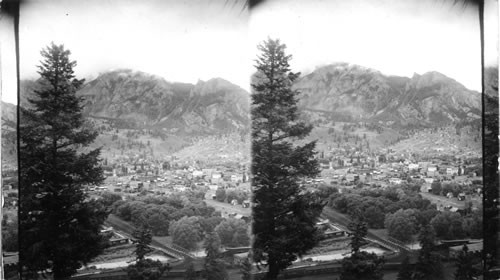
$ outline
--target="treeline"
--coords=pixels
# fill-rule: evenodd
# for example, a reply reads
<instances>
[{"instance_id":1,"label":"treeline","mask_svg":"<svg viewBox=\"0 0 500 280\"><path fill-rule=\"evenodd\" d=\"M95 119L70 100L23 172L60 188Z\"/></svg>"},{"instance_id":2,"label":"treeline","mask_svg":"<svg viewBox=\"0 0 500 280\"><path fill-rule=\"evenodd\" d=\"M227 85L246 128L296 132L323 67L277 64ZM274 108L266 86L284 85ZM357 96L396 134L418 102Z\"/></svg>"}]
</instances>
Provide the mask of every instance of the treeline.
<instances>
[{"instance_id":1,"label":"treeline","mask_svg":"<svg viewBox=\"0 0 500 280\"><path fill-rule=\"evenodd\" d=\"M178 194L167 196L146 196L132 197L128 200L122 200L119 195L111 193L104 193L102 197L102 202L106 205L110 207L112 213L126 221L131 222L136 228L148 227L155 236L171 236L173 243L189 250L197 249L197 243L203 240L204 236L209 233L215 231L221 239L221 244L230 247L249 246L249 236L247 232L249 225L243 220L228 219L222 218L220 213L203 201L204 196L203 192L190 191L182 194Z\"/></svg>"},{"instance_id":2,"label":"treeline","mask_svg":"<svg viewBox=\"0 0 500 280\"><path fill-rule=\"evenodd\" d=\"M328 206L352 217L363 217L369 227L375 229L386 228L390 236L404 242L411 241L414 234L418 233L424 226L429 224L434 228L437 238L444 239L481 238L482 233L479 229L481 228L482 219L481 210L473 210L471 206L460 213L446 212L441 212L437 210L436 205L432 204L429 200L425 199L418 193L420 188L419 184L407 184L399 187L390 187L382 189L367 188L348 190L341 193L332 193L328 199Z\"/></svg>"}]
</instances>

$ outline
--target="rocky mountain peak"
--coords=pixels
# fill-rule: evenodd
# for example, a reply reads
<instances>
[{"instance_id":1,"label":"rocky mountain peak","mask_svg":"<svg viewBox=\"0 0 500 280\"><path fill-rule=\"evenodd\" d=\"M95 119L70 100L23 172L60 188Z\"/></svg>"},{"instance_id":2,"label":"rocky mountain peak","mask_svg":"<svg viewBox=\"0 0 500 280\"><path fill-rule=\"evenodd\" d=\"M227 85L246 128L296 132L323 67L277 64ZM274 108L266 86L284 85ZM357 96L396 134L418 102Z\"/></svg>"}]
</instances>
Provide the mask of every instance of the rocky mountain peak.
<instances>
[{"instance_id":1,"label":"rocky mountain peak","mask_svg":"<svg viewBox=\"0 0 500 280\"><path fill-rule=\"evenodd\" d=\"M405 126L409 124L427 126L432 126L463 121L468 121L480 118L480 94L474 91L470 91L456 81L439 72L428 72L421 75L415 73L412 78L396 76L387 76L376 70L357 65L342 63L338 63L331 65L323 66L303 77L298 80L295 86L302 94L301 105L304 110L325 112L336 116L341 120L347 120L380 121Z\"/></svg>"}]
</instances>

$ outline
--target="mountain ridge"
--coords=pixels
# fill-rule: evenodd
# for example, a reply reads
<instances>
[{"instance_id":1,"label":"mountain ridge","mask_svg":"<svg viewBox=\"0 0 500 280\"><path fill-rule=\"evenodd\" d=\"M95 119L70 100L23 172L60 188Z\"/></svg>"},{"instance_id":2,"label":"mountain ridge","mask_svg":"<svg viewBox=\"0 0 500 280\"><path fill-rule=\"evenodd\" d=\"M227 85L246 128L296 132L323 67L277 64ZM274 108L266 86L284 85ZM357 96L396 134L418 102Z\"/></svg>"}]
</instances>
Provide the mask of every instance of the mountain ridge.
<instances>
[{"instance_id":1,"label":"mountain ridge","mask_svg":"<svg viewBox=\"0 0 500 280\"><path fill-rule=\"evenodd\" d=\"M95 79L86 82L81 89L77 91L77 95L84 98L83 107L84 115L93 118L101 118L117 120L127 128L147 128L164 129L170 132L193 134L207 134L248 129L250 120L249 113L249 95L244 89L222 78L213 78L206 81L199 80L196 84L174 82L170 82L161 77L144 72L127 69L118 69L99 74ZM25 104L30 91L32 92L36 84L32 81L23 81L23 96L21 104Z\"/></svg>"},{"instance_id":2,"label":"mountain ridge","mask_svg":"<svg viewBox=\"0 0 500 280\"><path fill-rule=\"evenodd\" d=\"M343 63L338 63L319 67L314 71L298 79L294 87L301 92L300 107L306 111L316 111L330 112L343 120L374 121L400 127L415 126L415 125L427 127L438 126L465 121L469 122L478 120L481 116L481 96L479 92L469 90L453 79L436 71L432 71L421 74L414 74L411 78L392 75L385 75L377 70L353 64Z\"/></svg>"}]
</instances>

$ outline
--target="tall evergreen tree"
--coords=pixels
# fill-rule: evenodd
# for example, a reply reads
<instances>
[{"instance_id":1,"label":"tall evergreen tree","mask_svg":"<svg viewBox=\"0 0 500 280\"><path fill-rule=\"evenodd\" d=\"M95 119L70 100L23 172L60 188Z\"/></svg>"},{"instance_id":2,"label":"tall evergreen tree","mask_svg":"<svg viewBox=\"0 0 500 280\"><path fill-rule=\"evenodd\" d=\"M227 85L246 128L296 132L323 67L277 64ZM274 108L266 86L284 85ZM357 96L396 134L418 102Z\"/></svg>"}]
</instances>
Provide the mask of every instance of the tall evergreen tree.
<instances>
[{"instance_id":1,"label":"tall evergreen tree","mask_svg":"<svg viewBox=\"0 0 500 280\"><path fill-rule=\"evenodd\" d=\"M403 259L400 269L397 276L397 280L407 280L412 279L413 275L413 272L410 265L409 260L410 262L408 255L406 255Z\"/></svg>"},{"instance_id":2,"label":"tall evergreen tree","mask_svg":"<svg viewBox=\"0 0 500 280\"><path fill-rule=\"evenodd\" d=\"M251 256L247 257L241 262L240 266L240 270L242 277L241 279L244 280L251 280L252 278L252 273L251 275L252 269L252 265L250 257Z\"/></svg>"},{"instance_id":3,"label":"tall evergreen tree","mask_svg":"<svg viewBox=\"0 0 500 280\"><path fill-rule=\"evenodd\" d=\"M356 221L350 224L349 227L352 232L351 241L351 256L345 257L342 261L342 268L340 278L340 280L383 280L383 273L382 268L385 261L383 257L379 257L374 253L370 253L360 250L361 246L365 243L364 239L367 234L367 226L365 222L360 219L356 219Z\"/></svg>"},{"instance_id":4,"label":"tall evergreen tree","mask_svg":"<svg viewBox=\"0 0 500 280\"><path fill-rule=\"evenodd\" d=\"M152 233L150 229L146 227L141 227L143 228L137 230L133 233L133 237L137 239L136 248L134 252L136 255L136 263L132 264L127 267L127 274L129 279L134 280L155 280L159 279L165 272L170 270L170 266L168 263L165 265L158 260L145 259L146 254L152 251L152 250L149 246L152 240Z\"/></svg>"},{"instance_id":5,"label":"tall evergreen tree","mask_svg":"<svg viewBox=\"0 0 500 280\"><path fill-rule=\"evenodd\" d=\"M150 252L151 252L152 249L148 246L151 244L152 240L152 233L150 229L146 227L141 228L143 229L138 229L133 233L133 237L137 239L137 241L136 248L134 252L136 254L136 258L139 262L140 261L144 260L146 254Z\"/></svg>"},{"instance_id":6,"label":"tall evergreen tree","mask_svg":"<svg viewBox=\"0 0 500 280\"><path fill-rule=\"evenodd\" d=\"M364 239L366 236L368 232L368 228L366 222L358 218L356 220L349 224L349 230L353 233L351 237L351 242L350 244L352 253L355 254L360 252L360 248L367 242Z\"/></svg>"},{"instance_id":7,"label":"tall evergreen tree","mask_svg":"<svg viewBox=\"0 0 500 280\"><path fill-rule=\"evenodd\" d=\"M38 80L39 90L35 90L33 99L28 99L29 104L20 104L21 109L20 124L20 147L19 154L20 176L20 206L19 210L20 224L20 263L24 270L25 278L34 277L41 271L51 271L55 279L65 278L75 273L78 268L102 252L104 240L100 234L100 228L108 214L100 203L89 199L82 189L84 185L100 183L104 180L99 158L100 150L87 148L98 135L82 116L82 99L76 96L75 92L82 86L83 80L76 79L73 70L77 63L69 58L70 52L61 45L52 44L40 52L43 58L38 67L41 78Z\"/></svg>"},{"instance_id":8,"label":"tall evergreen tree","mask_svg":"<svg viewBox=\"0 0 500 280\"><path fill-rule=\"evenodd\" d=\"M319 172L318 163L314 157L315 142L295 146L292 141L303 140L310 132L313 127L300 120L297 104L299 91L292 90L292 83L299 77L299 73L291 72L289 64L291 56L285 54L285 45L278 40L268 39L258 47L261 52L256 61L257 72L254 78L251 109L252 117L252 144L253 232L254 236L253 257L256 263L266 264L268 268L267 279L276 279L280 271L291 265L293 261L317 244L318 234L315 224L316 219L322 211L323 205L317 197L300 187L299 180L306 177L315 177Z\"/></svg>"},{"instance_id":9,"label":"tall evergreen tree","mask_svg":"<svg viewBox=\"0 0 500 280\"><path fill-rule=\"evenodd\" d=\"M196 270L195 272L194 264L192 259L187 259L186 272L185 270L184 280L193 280L197 279Z\"/></svg>"},{"instance_id":10,"label":"tall evergreen tree","mask_svg":"<svg viewBox=\"0 0 500 280\"><path fill-rule=\"evenodd\" d=\"M228 279L228 274L224 264L221 259L221 255L219 250L221 242L219 236L214 232L210 232L207 236L205 240L205 249L206 253L205 262L205 275L207 280L223 280Z\"/></svg>"},{"instance_id":11,"label":"tall evergreen tree","mask_svg":"<svg viewBox=\"0 0 500 280\"><path fill-rule=\"evenodd\" d=\"M421 247L415 268L414 279L419 280L441 279L443 273L442 268L441 256L434 252L435 238L435 233L431 225L429 224L423 226L419 234L419 240Z\"/></svg>"},{"instance_id":12,"label":"tall evergreen tree","mask_svg":"<svg viewBox=\"0 0 500 280\"><path fill-rule=\"evenodd\" d=\"M458 280L469 280L476 279L476 275L477 277L479 273L477 270L474 266L474 259L473 255L469 251L467 245L464 244L462 251L458 253L457 260L457 269L455 272L455 279Z\"/></svg>"}]
</instances>

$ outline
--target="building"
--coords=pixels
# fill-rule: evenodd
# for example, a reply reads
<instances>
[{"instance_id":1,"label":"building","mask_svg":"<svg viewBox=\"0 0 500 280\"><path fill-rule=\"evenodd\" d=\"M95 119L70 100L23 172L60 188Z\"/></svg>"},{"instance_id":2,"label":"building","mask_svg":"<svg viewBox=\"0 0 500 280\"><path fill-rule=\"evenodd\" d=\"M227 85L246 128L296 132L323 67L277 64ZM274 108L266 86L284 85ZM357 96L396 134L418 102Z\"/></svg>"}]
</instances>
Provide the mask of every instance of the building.
<instances>
[{"instance_id":1,"label":"building","mask_svg":"<svg viewBox=\"0 0 500 280\"><path fill-rule=\"evenodd\" d=\"M449 175L458 175L458 168L456 167L447 167L446 170L446 174Z\"/></svg>"},{"instance_id":2,"label":"building","mask_svg":"<svg viewBox=\"0 0 500 280\"><path fill-rule=\"evenodd\" d=\"M204 172L199 170L195 170L192 172L192 176L195 177L202 177L204 176Z\"/></svg>"},{"instance_id":3,"label":"building","mask_svg":"<svg viewBox=\"0 0 500 280\"><path fill-rule=\"evenodd\" d=\"M390 184L394 184L398 185L402 183L402 179L398 178L390 178L389 181Z\"/></svg>"},{"instance_id":4,"label":"building","mask_svg":"<svg viewBox=\"0 0 500 280\"><path fill-rule=\"evenodd\" d=\"M410 171L414 170L418 170L419 169L419 165L414 163L410 163L408 166L408 168Z\"/></svg>"},{"instance_id":5,"label":"building","mask_svg":"<svg viewBox=\"0 0 500 280\"><path fill-rule=\"evenodd\" d=\"M424 178L425 183L430 184L431 184L436 180L433 178Z\"/></svg>"}]
</instances>

